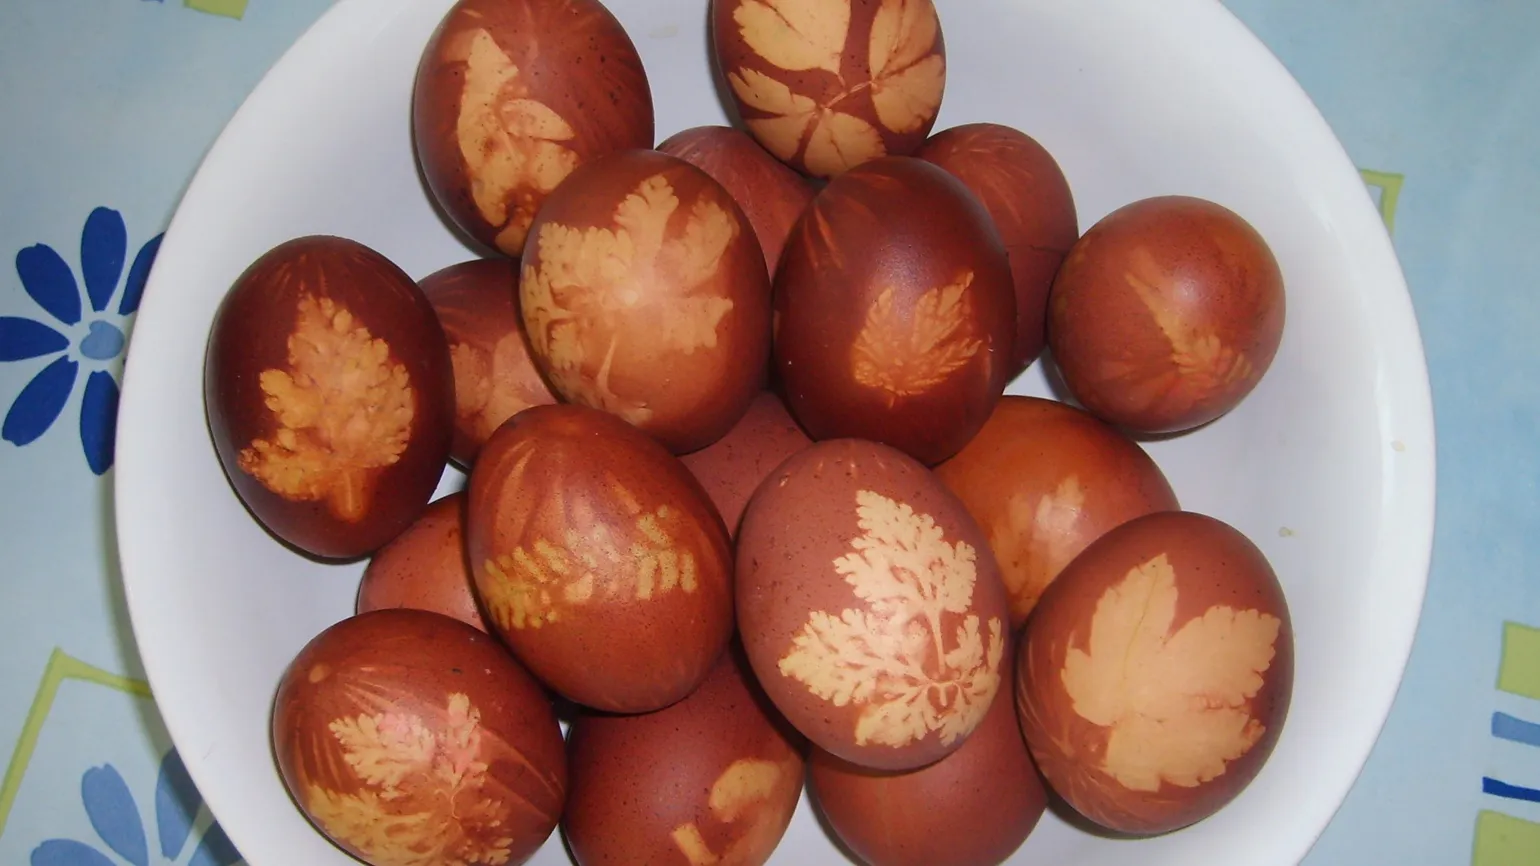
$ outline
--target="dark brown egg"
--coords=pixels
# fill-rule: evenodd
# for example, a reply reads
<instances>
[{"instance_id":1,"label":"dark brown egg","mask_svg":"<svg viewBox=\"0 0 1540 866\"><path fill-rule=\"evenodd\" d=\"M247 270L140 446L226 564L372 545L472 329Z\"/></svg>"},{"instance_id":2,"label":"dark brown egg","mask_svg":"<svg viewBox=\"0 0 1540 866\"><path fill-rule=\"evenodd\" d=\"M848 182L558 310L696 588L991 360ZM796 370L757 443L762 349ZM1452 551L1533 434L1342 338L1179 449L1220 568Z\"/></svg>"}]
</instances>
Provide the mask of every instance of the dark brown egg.
<instances>
[{"instance_id":1,"label":"dark brown egg","mask_svg":"<svg viewBox=\"0 0 1540 866\"><path fill-rule=\"evenodd\" d=\"M683 160L654 151L633 150L604 157L579 168L545 202L531 230L531 240L525 252L520 289L523 317L537 363L558 393L570 402L608 411L648 433L677 454L699 449L721 437L737 422L765 380L769 353L770 291L763 256L748 221L727 191L707 174Z\"/></svg>"},{"instance_id":2,"label":"dark brown egg","mask_svg":"<svg viewBox=\"0 0 1540 866\"><path fill-rule=\"evenodd\" d=\"M530 408L508 420L489 440L470 475L467 536L474 582L492 628L545 684L575 703L611 712L646 712L672 704L697 687L727 644L733 625L730 545L725 528L705 492L679 460L637 429L610 414L580 406L561 404Z\"/></svg>"},{"instance_id":3,"label":"dark brown egg","mask_svg":"<svg viewBox=\"0 0 1540 866\"><path fill-rule=\"evenodd\" d=\"M1188 512L1162 512L1139 517L1103 535L1070 564L1044 594L1018 645L1016 696L1021 726L1034 758L1051 787L1087 819L1122 834L1159 834L1202 820L1227 804L1251 782L1272 752L1287 713L1293 685L1293 637L1286 600L1272 568L1260 550L1240 532L1219 520Z\"/></svg>"},{"instance_id":4,"label":"dark brown egg","mask_svg":"<svg viewBox=\"0 0 1540 866\"><path fill-rule=\"evenodd\" d=\"M860 766L891 770L913 769L956 751L980 723L1001 685L1001 658L1010 640L1006 595L984 535L958 500L922 465L891 447L858 440L835 440L815 444L788 459L766 479L750 501L738 535L736 601L741 637L757 678L784 716L818 747Z\"/></svg>"},{"instance_id":5,"label":"dark brown egg","mask_svg":"<svg viewBox=\"0 0 1540 866\"><path fill-rule=\"evenodd\" d=\"M743 417L726 436L706 448L682 456L681 460L700 482L725 522L731 536L735 536L748 500L761 481L784 460L812 443L786 411L779 398L770 392L760 392Z\"/></svg>"},{"instance_id":6,"label":"dark brown egg","mask_svg":"<svg viewBox=\"0 0 1540 866\"><path fill-rule=\"evenodd\" d=\"M631 716L581 712L569 729L570 796L561 827L578 866L701 866L758 866L768 861L790 822L803 788L805 744L763 696L737 651L725 652L700 687L682 701L656 712Z\"/></svg>"},{"instance_id":7,"label":"dark brown egg","mask_svg":"<svg viewBox=\"0 0 1540 866\"><path fill-rule=\"evenodd\" d=\"M529 226L546 196L576 167L603 154L622 149L652 147L654 132L653 103L643 64L628 34L600 0L458 0L429 40L418 67L412 103L412 128L418 163L431 192L449 219L478 241L511 257L521 255Z\"/></svg>"},{"instance_id":8,"label":"dark brown egg","mask_svg":"<svg viewBox=\"0 0 1540 866\"><path fill-rule=\"evenodd\" d=\"M711 4L713 57L748 131L772 154L809 175L826 178L885 155L907 155L921 144L935 122L945 88L946 62L941 25L931 0L786 2L778 0L715 0Z\"/></svg>"},{"instance_id":9,"label":"dark brown egg","mask_svg":"<svg viewBox=\"0 0 1540 866\"><path fill-rule=\"evenodd\" d=\"M958 496L987 534L1010 598L1013 629L1023 624L1042 593L1064 567L1096 538L1126 521L1151 512L1179 509L1177 498L1161 470L1138 444L1083 410L1056 401L1007 394L983 428L956 456L936 467L936 476Z\"/></svg>"},{"instance_id":10,"label":"dark brown egg","mask_svg":"<svg viewBox=\"0 0 1540 866\"><path fill-rule=\"evenodd\" d=\"M951 456L984 424L1012 374L1008 359L1015 333L1014 291L1007 255L987 212L961 182L929 162L909 157L891 157L867 163L834 179L818 194L790 238L775 281L775 363L789 410L815 440L848 437L883 442L929 465Z\"/></svg>"},{"instance_id":11,"label":"dark brown egg","mask_svg":"<svg viewBox=\"0 0 1540 866\"><path fill-rule=\"evenodd\" d=\"M1285 292L1280 268L1263 237L1239 215L1216 203L1192 197L1170 196L1142 200L1116 210L1093 226L1076 244L1058 274L1050 299L1049 341L1058 369L1075 400L1103 419L1140 433L1171 433L1202 425L1230 411L1249 394L1267 371L1280 344L1285 320Z\"/></svg>"},{"instance_id":12,"label":"dark brown egg","mask_svg":"<svg viewBox=\"0 0 1540 866\"><path fill-rule=\"evenodd\" d=\"M307 644L285 672L278 688L271 725L274 750L282 779L300 809L323 834L348 853L374 866L429 862L521 864L529 859L556 828L565 800L567 769L561 732L551 702L534 678L492 637L454 619L427 611L392 609L361 614L332 625Z\"/></svg>"},{"instance_id":13,"label":"dark brown egg","mask_svg":"<svg viewBox=\"0 0 1540 866\"><path fill-rule=\"evenodd\" d=\"M1008 252L1016 294L1017 328L1011 356L1012 378L1027 367L1041 354L1046 342L1046 316L1049 292L1061 262L1078 237L1078 219L1070 187L1054 156L1033 138L1013 128L993 123L974 123L951 128L931 136L915 155L941 167L961 180L987 209Z\"/></svg>"},{"instance_id":14,"label":"dark brown egg","mask_svg":"<svg viewBox=\"0 0 1540 866\"><path fill-rule=\"evenodd\" d=\"M681 131L657 146L659 151L681 158L706 172L729 192L748 218L763 252L768 272L773 274L788 235L814 194L814 188L806 179L776 159L749 136L736 128L721 126L701 126Z\"/></svg>"},{"instance_id":15,"label":"dark brown egg","mask_svg":"<svg viewBox=\"0 0 1540 866\"><path fill-rule=\"evenodd\" d=\"M279 244L253 262L225 295L212 325L204 375L205 401L216 451L233 488L258 521L281 540L315 557L349 559L369 554L403 531L428 504L446 465L453 428L454 392L446 337L420 289L399 267L369 247L343 237L307 236Z\"/></svg>"},{"instance_id":16,"label":"dark brown egg","mask_svg":"<svg viewBox=\"0 0 1540 866\"><path fill-rule=\"evenodd\" d=\"M487 632L472 585L464 543L465 493L455 492L434 501L413 524L374 555L364 571L356 604L357 613L390 608L409 608L433 611L456 619Z\"/></svg>"},{"instance_id":17,"label":"dark brown egg","mask_svg":"<svg viewBox=\"0 0 1540 866\"><path fill-rule=\"evenodd\" d=\"M1006 861L1033 832L1047 806L1047 794L1021 735L1010 688L1013 664L1010 652L1002 664L1003 687L974 734L956 751L934 763L913 771L887 772L858 767L815 748L809 752L808 785L811 798L841 841L868 866L996 866Z\"/></svg>"}]
</instances>

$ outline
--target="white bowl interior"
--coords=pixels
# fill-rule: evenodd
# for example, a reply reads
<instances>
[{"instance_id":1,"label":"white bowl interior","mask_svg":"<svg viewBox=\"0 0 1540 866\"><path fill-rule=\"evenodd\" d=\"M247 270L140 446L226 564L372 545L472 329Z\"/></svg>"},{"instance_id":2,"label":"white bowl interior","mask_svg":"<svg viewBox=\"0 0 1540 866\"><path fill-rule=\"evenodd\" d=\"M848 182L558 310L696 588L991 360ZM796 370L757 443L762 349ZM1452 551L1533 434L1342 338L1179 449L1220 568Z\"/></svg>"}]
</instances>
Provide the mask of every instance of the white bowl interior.
<instances>
[{"instance_id":1,"label":"white bowl interior","mask_svg":"<svg viewBox=\"0 0 1540 866\"><path fill-rule=\"evenodd\" d=\"M1288 320L1282 347L1264 382L1238 410L1195 434L1147 444L1187 507L1227 520L1260 544L1285 584L1296 631L1297 677L1292 710L1271 762L1239 799L1208 821L1158 839L1119 843L1092 837L1049 815L1012 862L1188 864L1199 855L1236 866L1298 862L1337 808L1378 734L1403 669L1423 597L1433 517L1433 427L1421 345L1400 269L1357 173L1307 98L1262 46L1214 0L1013 0L938 0L950 52L948 89L937 128L984 119L1018 126L1052 150L1072 183L1083 229L1120 204L1154 194L1185 193L1220 201L1249 219L1271 243L1288 281ZM409 135L409 95L419 52L451 0L341 0L279 63L238 113L201 168L167 235L135 328L120 416L117 489L121 556L136 636L163 715L196 782L235 844L255 866L353 863L314 831L289 800L275 771L268 740L270 698L287 662L318 631L351 613L360 566L323 566L301 559L272 540L246 513L222 475L207 433L200 388L206 335L221 296L248 262L282 240L309 233L340 233L376 247L417 278L470 254L436 218L415 173ZM643 54L655 99L658 141L684 127L725 121L708 72L705 0L608 0ZM804 801L773 863L832 862L836 856ZM1050 393L1039 365L1010 388L1015 393ZM568 863L555 833L534 863ZM462 481L451 469L445 490Z\"/></svg>"}]
</instances>

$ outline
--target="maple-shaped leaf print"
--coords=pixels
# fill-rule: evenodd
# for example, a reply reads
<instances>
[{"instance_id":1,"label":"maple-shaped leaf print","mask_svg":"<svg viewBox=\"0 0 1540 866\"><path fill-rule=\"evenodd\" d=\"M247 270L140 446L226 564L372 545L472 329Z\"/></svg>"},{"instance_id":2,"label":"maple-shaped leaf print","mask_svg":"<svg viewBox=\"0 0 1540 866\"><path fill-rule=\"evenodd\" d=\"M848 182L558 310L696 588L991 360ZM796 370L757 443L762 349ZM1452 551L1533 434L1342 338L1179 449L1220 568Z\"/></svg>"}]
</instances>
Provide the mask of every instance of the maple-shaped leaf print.
<instances>
[{"instance_id":1,"label":"maple-shaped leaf print","mask_svg":"<svg viewBox=\"0 0 1540 866\"><path fill-rule=\"evenodd\" d=\"M297 303L295 328L287 342L287 370L267 369L258 377L267 408L274 416L278 426L269 439L257 438L237 456L238 467L275 493L293 501L325 501L334 517L354 522L366 515L373 471L396 463L408 444L415 411L415 399L406 367L392 360L389 347L330 298L306 294Z\"/></svg>"},{"instance_id":2,"label":"maple-shaped leaf print","mask_svg":"<svg viewBox=\"0 0 1540 866\"><path fill-rule=\"evenodd\" d=\"M934 733L947 745L974 729L999 688L999 667L1004 648L1001 621L993 617L983 626L976 615L968 614L950 634L943 625L943 614L962 615L969 612L976 580L975 551L966 542L949 543L933 518L873 491L857 492L857 518L862 534L851 541L851 551L834 562L835 569L867 605L865 610L846 609L836 617L824 611L811 611L808 620L793 638L791 650L779 662L780 673L803 682L811 693L837 706L862 705L856 724L855 743L903 747Z\"/></svg>"},{"instance_id":3,"label":"maple-shaped leaf print","mask_svg":"<svg viewBox=\"0 0 1540 866\"><path fill-rule=\"evenodd\" d=\"M883 0L874 18L869 40L869 49L872 99L879 121L890 130L899 133L914 133L935 117L939 108L945 83L945 62L941 55L932 51L939 31L939 22L931 0Z\"/></svg>"},{"instance_id":4,"label":"maple-shaped leaf print","mask_svg":"<svg viewBox=\"0 0 1540 866\"><path fill-rule=\"evenodd\" d=\"M783 160L792 160L807 141L803 161L809 173L819 176L831 176L866 161L885 155L886 147L879 132L868 122L858 117L822 106L812 98L794 92L785 84L753 69L741 69L728 74L729 83L741 102L771 117L749 117L744 121L765 148Z\"/></svg>"},{"instance_id":5,"label":"maple-shaped leaf print","mask_svg":"<svg viewBox=\"0 0 1540 866\"><path fill-rule=\"evenodd\" d=\"M984 344L972 334L971 288L973 273L967 270L954 282L925 291L908 316L896 306L894 289L886 287L868 310L861 330L851 348L851 372L856 383L886 392L890 406L900 399L925 393L968 364Z\"/></svg>"},{"instance_id":6,"label":"maple-shaped leaf print","mask_svg":"<svg viewBox=\"0 0 1540 866\"><path fill-rule=\"evenodd\" d=\"M1277 616L1215 605L1171 634L1178 598L1174 571L1164 553L1131 570L1118 584L1106 590L1095 606L1087 649L1069 647L1060 676L1079 716L1109 731L1102 769L1126 789L1155 792L1163 784L1191 788L1224 774L1228 763L1246 754L1264 734L1264 727L1248 712L1248 702L1260 690L1274 655L1280 622Z\"/></svg>"},{"instance_id":7,"label":"maple-shaped leaf print","mask_svg":"<svg viewBox=\"0 0 1540 866\"><path fill-rule=\"evenodd\" d=\"M836 75L840 74L841 60L848 34L851 15L851 0L744 0L732 13L743 40L757 55L779 68L788 71L823 69Z\"/></svg>"}]
</instances>

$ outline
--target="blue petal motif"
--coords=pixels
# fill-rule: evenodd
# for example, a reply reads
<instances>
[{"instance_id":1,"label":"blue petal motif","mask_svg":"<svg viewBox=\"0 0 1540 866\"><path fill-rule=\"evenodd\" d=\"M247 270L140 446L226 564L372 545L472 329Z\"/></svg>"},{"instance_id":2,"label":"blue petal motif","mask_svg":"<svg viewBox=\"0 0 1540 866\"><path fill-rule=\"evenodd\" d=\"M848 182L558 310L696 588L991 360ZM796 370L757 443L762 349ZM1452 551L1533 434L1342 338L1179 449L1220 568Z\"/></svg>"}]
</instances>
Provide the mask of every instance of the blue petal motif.
<instances>
[{"instance_id":1,"label":"blue petal motif","mask_svg":"<svg viewBox=\"0 0 1540 866\"><path fill-rule=\"evenodd\" d=\"M202 804L202 799L177 751L173 748L167 752L161 763L155 794L155 809L160 850L165 858L175 860L180 854L191 832L193 822Z\"/></svg>"},{"instance_id":2,"label":"blue petal motif","mask_svg":"<svg viewBox=\"0 0 1540 866\"><path fill-rule=\"evenodd\" d=\"M90 375L85 390L81 408L80 427L81 439L88 465L96 475L103 475L111 466L114 459L115 432L116 418L119 399L119 388L112 375L104 371L95 371Z\"/></svg>"},{"instance_id":3,"label":"blue petal motif","mask_svg":"<svg viewBox=\"0 0 1540 866\"><path fill-rule=\"evenodd\" d=\"M16 269L26 292L45 310L63 324L74 325L80 321L82 312L78 286L68 266L53 248L45 244L38 244L19 251L16 256Z\"/></svg>"},{"instance_id":4,"label":"blue petal motif","mask_svg":"<svg viewBox=\"0 0 1540 866\"><path fill-rule=\"evenodd\" d=\"M127 234L123 219L117 211L104 207L97 207L87 218L81 235L81 270L93 310L99 312L104 310L116 289L123 270L127 249Z\"/></svg>"},{"instance_id":5,"label":"blue petal motif","mask_svg":"<svg viewBox=\"0 0 1540 866\"><path fill-rule=\"evenodd\" d=\"M19 446L30 444L47 431L58 417L68 399L78 373L78 363L66 356L57 359L41 371L24 387L11 406L0 429L0 437Z\"/></svg>"},{"instance_id":6,"label":"blue petal motif","mask_svg":"<svg viewBox=\"0 0 1540 866\"><path fill-rule=\"evenodd\" d=\"M69 345L69 340L48 326L29 319L14 317L0 317L0 361L8 362L33 358L65 350Z\"/></svg>"},{"instance_id":7,"label":"blue petal motif","mask_svg":"<svg viewBox=\"0 0 1540 866\"><path fill-rule=\"evenodd\" d=\"M46 840L33 850L30 859L31 866L115 866L111 860L93 848L77 841L61 839Z\"/></svg>"},{"instance_id":8,"label":"blue petal motif","mask_svg":"<svg viewBox=\"0 0 1540 866\"><path fill-rule=\"evenodd\" d=\"M136 312L140 304L148 277L164 236L163 232L145 243L138 252L130 269L118 310L119 315L126 316Z\"/></svg>"},{"instance_id":9,"label":"blue petal motif","mask_svg":"<svg viewBox=\"0 0 1540 866\"><path fill-rule=\"evenodd\" d=\"M119 773L110 763L103 766L87 770L83 776L81 786L83 804L93 827L101 838L114 852L136 866L148 866L148 850L141 818L128 787Z\"/></svg>"},{"instance_id":10,"label":"blue petal motif","mask_svg":"<svg viewBox=\"0 0 1540 866\"><path fill-rule=\"evenodd\" d=\"M216 823L209 827L188 866L231 866L241 860L241 856L230 841L221 827Z\"/></svg>"}]
</instances>

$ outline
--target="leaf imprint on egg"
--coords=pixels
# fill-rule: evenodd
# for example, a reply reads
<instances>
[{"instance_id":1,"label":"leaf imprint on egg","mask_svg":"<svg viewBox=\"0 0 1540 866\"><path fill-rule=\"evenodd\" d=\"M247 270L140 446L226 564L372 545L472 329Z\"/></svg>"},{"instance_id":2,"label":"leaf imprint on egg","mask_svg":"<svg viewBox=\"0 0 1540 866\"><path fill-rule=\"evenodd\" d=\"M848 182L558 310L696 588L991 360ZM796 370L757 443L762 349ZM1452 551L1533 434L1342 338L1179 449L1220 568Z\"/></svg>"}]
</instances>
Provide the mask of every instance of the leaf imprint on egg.
<instances>
[{"instance_id":1,"label":"leaf imprint on egg","mask_svg":"<svg viewBox=\"0 0 1540 866\"><path fill-rule=\"evenodd\" d=\"M874 18L869 40L872 100L879 121L888 129L896 133L914 133L936 116L942 99L945 79L945 63L941 54L932 52L940 27L932 0L883 0Z\"/></svg>"},{"instance_id":2,"label":"leaf imprint on egg","mask_svg":"<svg viewBox=\"0 0 1540 866\"><path fill-rule=\"evenodd\" d=\"M894 288L885 287L868 310L861 329L851 347L851 375L858 384L885 392L890 407L899 399L924 394L968 364L983 347L983 341L973 335L972 296L970 290L974 277L973 271L964 271L954 282L925 291L908 315L896 305Z\"/></svg>"},{"instance_id":3,"label":"leaf imprint on egg","mask_svg":"<svg viewBox=\"0 0 1540 866\"><path fill-rule=\"evenodd\" d=\"M455 383L457 420L479 441L484 442L506 420L524 409L554 402L528 355L521 334L516 332L501 336L490 350L470 342L455 342L449 347Z\"/></svg>"},{"instance_id":4,"label":"leaf imprint on egg","mask_svg":"<svg viewBox=\"0 0 1540 866\"><path fill-rule=\"evenodd\" d=\"M715 780L709 792L708 804L712 817L724 824L745 826L720 852L713 851L696 822L681 823L670 833L675 845L692 866L756 862L774 847L788 816L786 807L772 809L778 799L794 809L796 801L788 786L800 788L801 778L794 759L786 765L764 759L744 758L733 762Z\"/></svg>"},{"instance_id":5,"label":"leaf imprint on egg","mask_svg":"<svg viewBox=\"0 0 1540 866\"><path fill-rule=\"evenodd\" d=\"M1005 517L991 532L991 549L997 552L1011 552L1009 556L1001 556L999 563L1014 614L1020 619L1027 616L1057 573L1080 549L1074 531L1084 507L1085 490L1077 475L1072 473L1061 480L1055 488L1035 499L1021 492L1011 498Z\"/></svg>"},{"instance_id":6,"label":"leaf imprint on egg","mask_svg":"<svg viewBox=\"0 0 1540 866\"><path fill-rule=\"evenodd\" d=\"M820 68L838 76L851 18L851 0L744 0L733 12L733 18L745 43L761 58L786 71L802 71Z\"/></svg>"}]
</instances>

